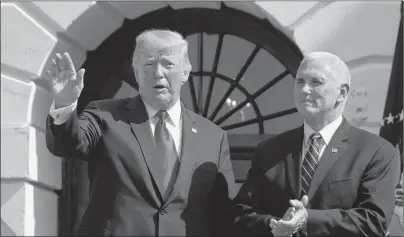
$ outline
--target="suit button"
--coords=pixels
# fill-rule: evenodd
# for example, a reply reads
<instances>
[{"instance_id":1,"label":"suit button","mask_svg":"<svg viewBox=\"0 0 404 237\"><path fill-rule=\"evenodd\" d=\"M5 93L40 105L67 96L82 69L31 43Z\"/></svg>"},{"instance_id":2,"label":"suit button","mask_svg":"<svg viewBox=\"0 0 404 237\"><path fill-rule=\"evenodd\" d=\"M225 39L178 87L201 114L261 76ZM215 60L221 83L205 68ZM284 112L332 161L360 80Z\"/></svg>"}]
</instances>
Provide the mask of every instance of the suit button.
<instances>
[{"instance_id":1,"label":"suit button","mask_svg":"<svg viewBox=\"0 0 404 237\"><path fill-rule=\"evenodd\" d=\"M159 212L160 215L164 215L168 213L167 212L165 209L161 209Z\"/></svg>"}]
</instances>

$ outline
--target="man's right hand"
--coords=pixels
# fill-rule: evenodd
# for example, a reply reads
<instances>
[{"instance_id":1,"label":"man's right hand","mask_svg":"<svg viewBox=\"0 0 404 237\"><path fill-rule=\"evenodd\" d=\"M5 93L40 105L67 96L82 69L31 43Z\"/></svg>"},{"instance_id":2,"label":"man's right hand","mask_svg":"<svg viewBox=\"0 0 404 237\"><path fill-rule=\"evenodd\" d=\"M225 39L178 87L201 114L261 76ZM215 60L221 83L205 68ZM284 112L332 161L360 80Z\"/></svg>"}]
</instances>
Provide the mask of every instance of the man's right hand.
<instances>
[{"instance_id":1,"label":"man's right hand","mask_svg":"<svg viewBox=\"0 0 404 237\"><path fill-rule=\"evenodd\" d=\"M77 73L74 66L69 54L65 52L62 57L59 53L56 54L56 58L52 58L52 64L50 70L47 71L47 82L49 86L50 90L53 95L55 103L55 109L71 105L78 99L84 87L84 73L85 71L82 67Z\"/></svg>"},{"instance_id":2,"label":"man's right hand","mask_svg":"<svg viewBox=\"0 0 404 237\"><path fill-rule=\"evenodd\" d=\"M291 236L295 233L303 228L305 230L307 219L307 212L305 208L308 202L308 198L305 194L301 200L290 200L291 207L285 212L284 216L281 220L277 221L274 219L270 219L270 225L272 232L274 236Z\"/></svg>"}]
</instances>

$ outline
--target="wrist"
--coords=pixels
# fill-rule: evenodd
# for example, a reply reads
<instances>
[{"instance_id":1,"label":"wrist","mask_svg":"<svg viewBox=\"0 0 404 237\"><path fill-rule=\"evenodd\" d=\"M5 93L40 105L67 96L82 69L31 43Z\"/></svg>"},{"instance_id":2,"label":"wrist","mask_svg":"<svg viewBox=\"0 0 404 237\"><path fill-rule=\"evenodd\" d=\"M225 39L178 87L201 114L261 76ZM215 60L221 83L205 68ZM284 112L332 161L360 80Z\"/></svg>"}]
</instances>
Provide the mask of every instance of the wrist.
<instances>
[{"instance_id":1,"label":"wrist","mask_svg":"<svg viewBox=\"0 0 404 237\"><path fill-rule=\"evenodd\" d=\"M71 102L61 101L55 98L54 101L55 109L58 109L72 105L74 102L75 101Z\"/></svg>"}]
</instances>

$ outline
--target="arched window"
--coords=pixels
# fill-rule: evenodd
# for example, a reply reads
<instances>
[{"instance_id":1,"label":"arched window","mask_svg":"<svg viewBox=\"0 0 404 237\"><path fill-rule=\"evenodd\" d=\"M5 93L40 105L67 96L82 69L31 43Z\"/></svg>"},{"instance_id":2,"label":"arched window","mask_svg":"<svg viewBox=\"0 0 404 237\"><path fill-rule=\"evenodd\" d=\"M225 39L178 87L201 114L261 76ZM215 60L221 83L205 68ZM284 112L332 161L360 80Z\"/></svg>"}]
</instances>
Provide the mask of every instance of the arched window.
<instances>
[{"instance_id":1,"label":"arched window","mask_svg":"<svg viewBox=\"0 0 404 237\"><path fill-rule=\"evenodd\" d=\"M191 62L193 66L188 85L183 86L182 99L187 107L208 118L230 133L268 134L275 132L267 130L264 122L296 112L293 103L278 104L282 107L271 113L268 109L268 101L261 101L269 91L276 92L275 86L285 80L293 84L292 80L302 56L300 51L285 35L275 28L266 20L262 20L240 11L228 8L223 4L220 10L208 9L186 9L174 10L168 7L146 14L133 20L125 20L123 26L113 34L95 51L89 52L87 60L84 65L86 69L85 88L79 102L81 110L91 100L115 97L122 84L122 80L137 91L137 86L131 66L131 59L134 48L135 37L144 30L152 28L165 28L179 31L189 40ZM290 98L272 98L270 99L294 101ZM277 92L280 94L287 92L290 96L292 91ZM249 111L240 112L247 107ZM247 126L249 129L237 129ZM237 114L237 118L232 118Z\"/></svg>"}]
</instances>

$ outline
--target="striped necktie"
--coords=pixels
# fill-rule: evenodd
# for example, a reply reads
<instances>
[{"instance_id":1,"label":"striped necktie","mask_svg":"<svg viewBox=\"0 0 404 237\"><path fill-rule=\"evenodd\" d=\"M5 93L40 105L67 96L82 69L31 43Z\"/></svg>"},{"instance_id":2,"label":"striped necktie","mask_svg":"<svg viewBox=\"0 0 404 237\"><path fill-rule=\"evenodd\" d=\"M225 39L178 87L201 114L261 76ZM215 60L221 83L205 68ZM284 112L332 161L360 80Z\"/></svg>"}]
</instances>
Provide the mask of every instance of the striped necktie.
<instances>
[{"instance_id":1,"label":"striped necktie","mask_svg":"<svg viewBox=\"0 0 404 237\"><path fill-rule=\"evenodd\" d=\"M316 167L317 167L320 155L320 152L322 148L325 144L324 140L319 133L312 133L309 138L310 142L310 146L307 152L306 153L301 170L302 188L302 195L307 195L311 181L313 177Z\"/></svg>"}]
</instances>

